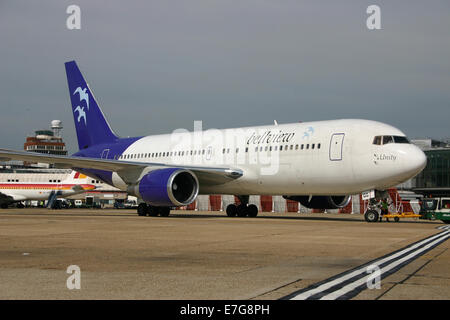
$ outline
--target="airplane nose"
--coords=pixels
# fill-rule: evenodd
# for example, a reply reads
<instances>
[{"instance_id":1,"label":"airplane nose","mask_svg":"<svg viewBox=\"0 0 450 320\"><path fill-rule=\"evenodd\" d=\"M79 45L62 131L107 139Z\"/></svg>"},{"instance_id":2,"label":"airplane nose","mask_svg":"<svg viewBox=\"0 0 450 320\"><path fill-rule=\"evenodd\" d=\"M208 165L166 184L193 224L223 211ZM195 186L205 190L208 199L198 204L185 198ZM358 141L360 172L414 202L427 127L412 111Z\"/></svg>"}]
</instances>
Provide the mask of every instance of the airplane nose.
<instances>
[{"instance_id":1,"label":"airplane nose","mask_svg":"<svg viewBox=\"0 0 450 320\"><path fill-rule=\"evenodd\" d=\"M421 172L426 166L427 162L427 158L424 152L419 148L414 146L414 150L410 153L408 158L406 162L406 169L415 175Z\"/></svg>"}]
</instances>

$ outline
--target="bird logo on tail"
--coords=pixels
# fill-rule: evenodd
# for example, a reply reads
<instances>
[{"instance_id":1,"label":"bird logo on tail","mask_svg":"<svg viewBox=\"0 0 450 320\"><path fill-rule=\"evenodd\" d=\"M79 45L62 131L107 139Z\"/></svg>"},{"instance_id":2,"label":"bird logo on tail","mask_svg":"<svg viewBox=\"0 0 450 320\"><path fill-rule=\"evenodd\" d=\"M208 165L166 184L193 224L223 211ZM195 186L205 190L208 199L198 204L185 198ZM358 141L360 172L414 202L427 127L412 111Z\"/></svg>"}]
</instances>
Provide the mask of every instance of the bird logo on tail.
<instances>
[{"instance_id":1,"label":"bird logo on tail","mask_svg":"<svg viewBox=\"0 0 450 320\"><path fill-rule=\"evenodd\" d=\"M73 94L74 95L78 93L79 95L80 102L84 100L86 104L87 110L88 112L89 110L89 95L87 91L87 88L82 89L81 87L77 87ZM84 120L85 125L87 125L87 119L86 114L85 107L76 106L78 107L74 109L74 113L78 111L78 117L77 121L80 122L82 117Z\"/></svg>"},{"instance_id":2,"label":"bird logo on tail","mask_svg":"<svg viewBox=\"0 0 450 320\"><path fill-rule=\"evenodd\" d=\"M84 107L77 106L77 108L75 108L74 113L77 112L78 112L78 117L77 121L80 122L82 117L83 118L84 118L85 125L87 125L86 112L85 114Z\"/></svg>"},{"instance_id":3,"label":"bird logo on tail","mask_svg":"<svg viewBox=\"0 0 450 320\"><path fill-rule=\"evenodd\" d=\"M81 87L77 87L73 94L74 96L77 92L79 94L80 102L84 100L85 101L87 106L87 110L89 111L89 94L87 92L87 88L82 89Z\"/></svg>"}]
</instances>

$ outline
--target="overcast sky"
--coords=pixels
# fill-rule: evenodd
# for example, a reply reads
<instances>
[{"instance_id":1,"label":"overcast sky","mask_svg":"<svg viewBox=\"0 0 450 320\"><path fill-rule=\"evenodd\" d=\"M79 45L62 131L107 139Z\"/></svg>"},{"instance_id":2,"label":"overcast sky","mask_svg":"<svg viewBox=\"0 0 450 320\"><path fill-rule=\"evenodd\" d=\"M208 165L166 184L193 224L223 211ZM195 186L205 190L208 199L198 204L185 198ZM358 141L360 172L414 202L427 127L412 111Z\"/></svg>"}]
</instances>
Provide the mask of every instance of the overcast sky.
<instances>
[{"instance_id":1,"label":"overcast sky","mask_svg":"<svg viewBox=\"0 0 450 320\"><path fill-rule=\"evenodd\" d=\"M396 126L412 138L419 137L450 138L450 1L360 1L238 0L56 1L0 0L0 148L23 149L24 137L38 129L48 128L52 119L61 119L64 125L63 135L71 152L75 152L77 146L63 62L76 60L112 127L121 136L169 133L178 128L193 130L193 120L202 120L204 129L269 124L275 119L280 123L347 118L361 118L381 121ZM66 26L66 9L72 3L81 7L81 30L68 30ZM367 8L371 3L381 7L381 30L368 30L366 26Z\"/></svg>"}]
</instances>

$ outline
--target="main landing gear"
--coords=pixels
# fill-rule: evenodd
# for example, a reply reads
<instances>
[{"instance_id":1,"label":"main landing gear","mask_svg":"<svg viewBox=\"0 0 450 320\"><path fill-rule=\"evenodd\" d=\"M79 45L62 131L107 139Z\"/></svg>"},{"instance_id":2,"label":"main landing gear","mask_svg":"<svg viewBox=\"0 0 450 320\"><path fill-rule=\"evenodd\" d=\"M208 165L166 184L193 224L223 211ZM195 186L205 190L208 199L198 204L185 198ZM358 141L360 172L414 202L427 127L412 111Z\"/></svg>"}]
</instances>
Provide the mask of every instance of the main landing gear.
<instances>
[{"instance_id":1,"label":"main landing gear","mask_svg":"<svg viewBox=\"0 0 450 320\"><path fill-rule=\"evenodd\" d=\"M228 205L226 209L227 216L232 217L237 217L235 216L242 217L256 217L258 214L258 209L256 205L252 204L248 205L249 197L250 196L238 196L239 199L241 203L240 205L232 204Z\"/></svg>"},{"instance_id":2,"label":"main landing gear","mask_svg":"<svg viewBox=\"0 0 450 320\"><path fill-rule=\"evenodd\" d=\"M147 205L146 203L140 203L137 208L137 212L139 216L155 216L168 217L170 214L170 207L159 207Z\"/></svg>"}]
</instances>

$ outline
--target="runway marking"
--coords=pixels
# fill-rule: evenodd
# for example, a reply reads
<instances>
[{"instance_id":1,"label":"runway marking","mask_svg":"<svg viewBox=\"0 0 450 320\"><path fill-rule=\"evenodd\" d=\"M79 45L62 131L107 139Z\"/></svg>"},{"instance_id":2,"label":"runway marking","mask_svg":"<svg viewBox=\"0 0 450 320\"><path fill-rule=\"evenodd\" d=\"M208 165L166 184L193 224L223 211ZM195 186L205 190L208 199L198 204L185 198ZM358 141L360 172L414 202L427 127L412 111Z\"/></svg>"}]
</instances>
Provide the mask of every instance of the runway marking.
<instances>
[{"instance_id":1,"label":"runway marking","mask_svg":"<svg viewBox=\"0 0 450 320\"><path fill-rule=\"evenodd\" d=\"M450 230L450 225L444 225L442 226L437 227L437 229L443 230L442 229L446 230Z\"/></svg>"},{"instance_id":2,"label":"runway marking","mask_svg":"<svg viewBox=\"0 0 450 320\"><path fill-rule=\"evenodd\" d=\"M368 288L368 284L374 276L368 272L369 268L379 268L380 274L380 280L394 273L403 267L448 239L450 236L450 229L446 230L437 234L416 242L394 252L357 267L295 292L281 299L286 300L337 300L335 299L343 300L350 299L358 294L362 291Z\"/></svg>"}]
</instances>

